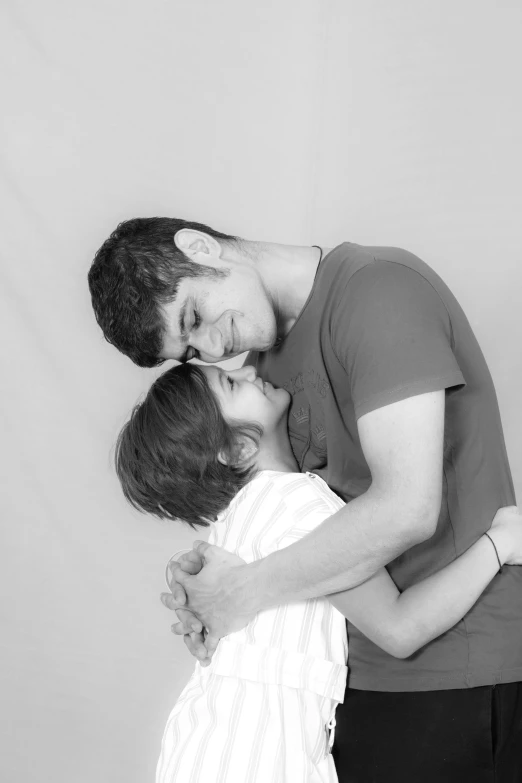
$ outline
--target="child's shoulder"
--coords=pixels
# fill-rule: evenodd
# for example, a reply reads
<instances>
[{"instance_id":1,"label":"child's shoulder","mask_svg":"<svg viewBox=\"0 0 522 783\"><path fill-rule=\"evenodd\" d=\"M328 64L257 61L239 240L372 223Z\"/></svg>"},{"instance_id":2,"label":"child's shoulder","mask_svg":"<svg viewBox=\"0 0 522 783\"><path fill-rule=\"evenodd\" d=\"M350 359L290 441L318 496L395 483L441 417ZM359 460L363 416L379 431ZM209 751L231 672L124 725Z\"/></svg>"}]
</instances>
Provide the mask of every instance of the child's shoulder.
<instances>
[{"instance_id":1,"label":"child's shoulder","mask_svg":"<svg viewBox=\"0 0 522 783\"><path fill-rule=\"evenodd\" d=\"M321 478L309 473L287 473L272 471L260 471L236 496L219 521L223 523L216 530L218 543L237 553L249 562L290 543L308 533L345 504L332 492Z\"/></svg>"},{"instance_id":2,"label":"child's shoulder","mask_svg":"<svg viewBox=\"0 0 522 783\"><path fill-rule=\"evenodd\" d=\"M269 470L264 470L259 472L251 483L254 490L261 491L268 486L272 491L286 495L300 490L307 491L314 491L315 479L316 477L309 473L289 472L285 472Z\"/></svg>"},{"instance_id":3,"label":"child's shoulder","mask_svg":"<svg viewBox=\"0 0 522 783\"><path fill-rule=\"evenodd\" d=\"M243 517L248 512L279 515L289 511L296 513L305 513L312 511L334 513L344 504L329 488L321 478L311 473L295 473L267 470L263 470L258 473L235 497L228 508L223 514L220 521L240 513Z\"/></svg>"},{"instance_id":4,"label":"child's shoulder","mask_svg":"<svg viewBox=\"0 0 522 783\"><path fill-rule=\"evenodd\" d=\"M257 494L270 495L273 501L277 497L286 504L293 507L303 508L312 504L317 507L326 506L334 512L344 504L320 477L310 472L300 473L295 473L271 471L261 471L256 477L257 484L252 486L252 490Z\"/></svg>"}]
</instances>

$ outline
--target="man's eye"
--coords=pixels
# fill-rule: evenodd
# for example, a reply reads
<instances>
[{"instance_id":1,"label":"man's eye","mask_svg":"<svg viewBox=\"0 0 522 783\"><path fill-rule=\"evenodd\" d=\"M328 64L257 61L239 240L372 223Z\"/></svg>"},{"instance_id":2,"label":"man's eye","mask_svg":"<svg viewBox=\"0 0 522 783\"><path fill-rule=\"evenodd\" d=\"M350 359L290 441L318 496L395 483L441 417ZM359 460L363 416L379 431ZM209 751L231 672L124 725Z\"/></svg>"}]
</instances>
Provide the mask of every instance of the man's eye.
<instances>
[{"instance_id":1,"label":"man's eye","mask_svg":"<svg viewBox=\"0 0 522 783\"><path fill-rule=\"evenodd\" d=\"M235 384L235 381L229 376L227 376L227 379L231 389L232 388L233 388Z\"/></svg>"}]
</instances>

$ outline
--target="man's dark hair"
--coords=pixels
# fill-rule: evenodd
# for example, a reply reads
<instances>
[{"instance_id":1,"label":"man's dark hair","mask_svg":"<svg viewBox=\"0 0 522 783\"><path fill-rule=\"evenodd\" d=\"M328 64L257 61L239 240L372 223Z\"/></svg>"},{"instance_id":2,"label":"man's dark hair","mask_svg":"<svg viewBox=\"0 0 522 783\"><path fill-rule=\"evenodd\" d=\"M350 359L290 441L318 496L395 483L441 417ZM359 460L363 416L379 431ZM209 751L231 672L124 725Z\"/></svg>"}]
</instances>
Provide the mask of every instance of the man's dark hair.
<instances>
[{"instance_id":1,"label":"man's dark hair","mask_svg":"<svg viewBox=\"0 0 522 783\"><path fill-rule=\"evenodd\" d=\"M174 236L182 228L202 231L217 239L235 241L236 237L221 233L201 223L162 217L133 219L120 223L96 254L88 275L89 286L95 315L106 339L139 366L150 367L160 365L164 361L158 357L162 347L165 328L162 306L175 300L180 282L185 278L202 276L222 277L228 273L191 262L175 245Z\"/></svg>"},{"instance_id":2,"label":"man's dark hair","mask_svg":"<svg viewBox=\"0 0 522 783\"><path fill-rule=\"evenodd\" d=\"M247 437L257 443L262 433L261 426L250 423L231 425L223 417L216 397L209 385L205 374L197 365L183 364L170 369L155 381L143 402L135 407L129 419L118 436L115 453L116 469L125 497L137 509L162 518L184 521L193 527L206 526L217 517L253 476L255 468L237 464L241 440ZM229 464L222 464L218 458L221 453Z\"/></svg>"}]
</instances>

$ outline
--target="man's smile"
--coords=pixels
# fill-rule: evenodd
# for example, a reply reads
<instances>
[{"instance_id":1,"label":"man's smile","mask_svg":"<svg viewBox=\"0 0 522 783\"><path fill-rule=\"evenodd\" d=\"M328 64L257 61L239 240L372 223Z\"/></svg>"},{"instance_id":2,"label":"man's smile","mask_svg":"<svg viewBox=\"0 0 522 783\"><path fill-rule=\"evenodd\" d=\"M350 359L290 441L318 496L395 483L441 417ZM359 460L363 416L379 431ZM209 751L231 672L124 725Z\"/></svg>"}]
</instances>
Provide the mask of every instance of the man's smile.
<instances>
[{"instance_id":1,"label":"man's smile","mask_svg":"<svg viewBox=\"0 0 522 783\"><path fill-rule=\"evenodd\" d=\"M240 346L240 340L238 332L234 322L233 318L231 318L231 344L229 347L228 353L232 354L236 354L240 352L239 350Z\"/></svg>"}]
</instances>

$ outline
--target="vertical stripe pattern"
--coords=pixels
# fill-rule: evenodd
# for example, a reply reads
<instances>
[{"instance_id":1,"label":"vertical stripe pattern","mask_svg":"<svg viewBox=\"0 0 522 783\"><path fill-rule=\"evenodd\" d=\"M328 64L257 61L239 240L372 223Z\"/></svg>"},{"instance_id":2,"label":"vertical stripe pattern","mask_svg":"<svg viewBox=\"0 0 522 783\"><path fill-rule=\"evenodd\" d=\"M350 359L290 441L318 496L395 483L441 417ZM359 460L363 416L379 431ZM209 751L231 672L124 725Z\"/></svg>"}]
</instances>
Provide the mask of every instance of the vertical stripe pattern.
<instances>
[{"instance_id":1,"label":"vertical stripe pattern","mask_svg":"<svg viewBox=\"0 0 522 783\"><path fill-rule=\"evenodd\" d=\"M344 618L324 598L283 605L259 614L246 628L221 640L211 666L203 668L197 663L194 673L179 698L167 721L157 768L156 783L330 783L336 783L337 779L331 755L327 753L327 726L343 696L346 677L347 642ZM240 492L212 529L209 541L236 553L249 563L297 541L344 505L321 479L311 474L294 474L263 471Z\"/></svg>"}]
</instances>

